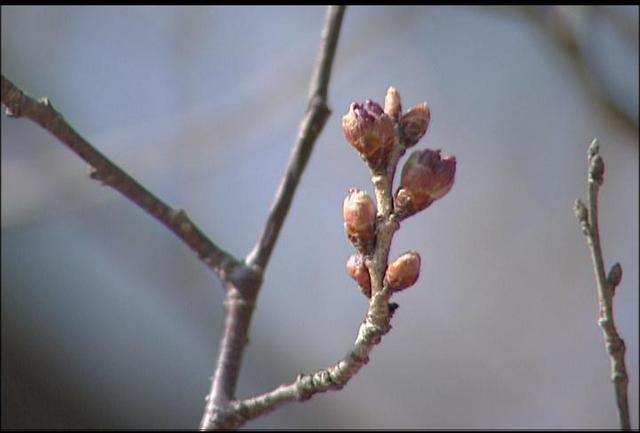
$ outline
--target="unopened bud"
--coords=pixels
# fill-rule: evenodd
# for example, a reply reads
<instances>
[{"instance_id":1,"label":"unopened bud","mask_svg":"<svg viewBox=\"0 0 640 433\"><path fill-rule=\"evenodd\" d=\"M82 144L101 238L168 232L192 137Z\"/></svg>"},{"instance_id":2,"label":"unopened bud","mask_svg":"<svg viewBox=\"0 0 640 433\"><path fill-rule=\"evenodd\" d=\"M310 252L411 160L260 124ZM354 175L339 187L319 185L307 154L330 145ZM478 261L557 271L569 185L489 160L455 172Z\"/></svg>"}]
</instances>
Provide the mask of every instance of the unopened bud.
<instances>
[{"instance_id":1,"label":"unopened bud","mask_svg":"<svg viewBox=\"0 0 640 433\"><path fill-rule=\"evenodd\" d=\"M418 253L412 251L404 254L399 257L392 263L387 268L385 275L384 283L391 289L395 291L401 291L413 285L418 279L420 271L420 257Z\"/></svg>"},{"instance_id":2,"label":"unopened bud","mask_svg":"<svg viewBox=\"0 0 640 433\"><path fill-rule=\"evenodd\" d=\"M589 236L589 230L588 211L586 207L580 199L576 199L574 203L574 213L580 224L582 232L585 236Z\"/></svg>"},{"instance_id":3,"label":"unopened bud","mask_svg":"<svg viewBox=\"0 0 640 433\"><path fill-rule=\"evenodd\" d=\"M363 256L360 254L355 254L350 257L347 262L346 267L347 272L350 277L355 280L361 289L362 293L369 298L371 297L371 285L370 276L368 270L365 266Z\"/></svg>"},{"instance_id":4,"label":"unopened bud","mask_svg":"<svg viewBox=\"0 0 640 433\"><path fill-rule=\"evenodd\" d=\"M595 154L591 159L589 165L588 171L589 175L589 181L601 185L603 181L603 176L605 171L605 167L603 159L600 154Z\"/></svg>"},{"instance_id":5,"label":"unopened bud","mask_svg":"<svg viewBox=\"0 0 640 433\"><path fill-rule=\"evenodd\" d=\"M408 112L401 116L400 121L403 130L404 138L404 143L406 147L410 147L414 145L423 137L427 130L430 122L430 110L426 102L415 106L408 111Z\"/></svg>"},{"instance_id":6,"label":"unopened bud","mask_svg":"<svg viewBox=\"0 0 640 433\"><path fill-rule=\"evenodd\" d=\"M615 289L620 283L622 276L622 268L619 262L616 262L611 268L608 274L607 278L607 282L611 290L615 290Z\"/></svg>"},{"instance_id":7,"label":"unopened bud","mask_svg":"<svg viewBox=\"0 0 640 433\"><path fill-rule=\"evenodd\" d=\"M343 118L342 124L344 133L346 138L369 164L372 169L376 169L383 168L386 164L388 156L392 149L395 141L395 133L392 119L385 113L380 105L368 99L365 103L352 103L348 112Z\"/></svg>"},{"instance_id":8,"label":"unopened bud","mask_svg":"<svg viewBox=\"0 0 640 433\"><path fill-rule=\"evenodd\" d=\"M403 217L411 215L431 205L433 201L443 197L451 188L454 182L456 167L456 157L446 155L441 157L441 150L426 150L413 152L403 167L401 178L401 185L395 197L395 203L396 213Z\"/></svg>"},{"instance_id":9,"label":"unopened bud","mask_svg":"<svg viewBox=\"0 0 640 433\"><path fill-rule=\"evenodd\" d=\"M343 214L345 229L348 237L357 249L365 255L372 250L375 240L376 208L372 200L366 192L358 189L352 188L345 199L343 207Z\"/></svg>"},{"instance_id":10,"label":"unopened bud","mask_svg":"<svg viewBox=\"0 0 640 433\"><path fill-rule=\"evenodd\" d=\"M597 138L594 138L591 143L588 149L588 153L587 158L588 162L591 162L592 158L596 155L599 154L599 142Z\"/></svg>"},{"instance_id":11,"label":"unopened bud","mask_svg":"<svg viewBox=\"0 0 640 433\"><path fill-rule=\"evenodd\" d=\"M576 199L574 203L574 213L576 217L580 222L587 221L588 219L588 211L586 207L582 202L581 200L577 199Z\"/></svg>"},{"instance_id":12,"label":"unopened bud","mask_svg":"<svg viewBox=\"0 0 640 433\"><path fill-rule=\"evenodd\" d=\"M401 99L399 94L395 87L389 87L386 94L384 106L384 112L388 114L392 119L398 120L401 114L402 110L401 103Z\"/></svg>"}]
</instances>

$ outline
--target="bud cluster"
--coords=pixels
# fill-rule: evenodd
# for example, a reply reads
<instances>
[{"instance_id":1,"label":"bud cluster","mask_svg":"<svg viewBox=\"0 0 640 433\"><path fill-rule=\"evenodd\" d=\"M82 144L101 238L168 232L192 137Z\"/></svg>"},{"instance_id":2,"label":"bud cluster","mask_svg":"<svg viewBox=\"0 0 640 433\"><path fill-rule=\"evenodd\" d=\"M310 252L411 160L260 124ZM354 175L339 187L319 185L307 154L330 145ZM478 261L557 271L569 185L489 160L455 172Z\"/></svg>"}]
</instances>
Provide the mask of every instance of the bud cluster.
<instances>
[{"instance_id":1,"label":"bud cluster","mask_svg":"<svg viewBox=\"0 0 640 433\"><path fill-rule=\"evenodd\" d=\"M383 212L378 216L375 204L366 192L354 188L350 189L343 206L344 225L348 237L359 252L348 259L346 269L349 276L353 278L367 297L372 295L371 261L376 247L376 223L391 222L386 218L394 218L399 221L424 209L448 193L454 183L456 167L456 156L442 155L440 150L425 149L413 151L402 169L400 185L393 199L393 210L391 216ZM352 103L342 121L344 136L366 162L376 177L389 176L394 173L399 159L408 148L416 145L428 130L431 116L429 107L426 103L418 104L403 114L400 95L394 87L390 87L385 97L384 107L369 99L362 103ZM403 290L415 284L420 274L421 259L417 252L411 251L400 256L386 267L383 282L384 286L394 292ZM384 193L376 190L377 197ZM389 178L389 188L393 180Z\"/></svg>"}]
</instances>

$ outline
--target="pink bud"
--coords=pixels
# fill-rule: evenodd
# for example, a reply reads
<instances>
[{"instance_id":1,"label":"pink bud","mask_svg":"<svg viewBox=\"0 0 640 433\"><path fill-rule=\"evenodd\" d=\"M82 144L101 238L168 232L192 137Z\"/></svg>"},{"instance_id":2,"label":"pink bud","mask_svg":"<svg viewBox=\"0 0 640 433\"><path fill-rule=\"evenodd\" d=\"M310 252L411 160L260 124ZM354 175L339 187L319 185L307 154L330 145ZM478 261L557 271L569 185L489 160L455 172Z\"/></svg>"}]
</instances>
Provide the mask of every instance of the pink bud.
<instances>
[{"instance_id":1,"label":"pink bud","mask_svg":"<svg viewBox=\"0 0 640 433\"><path fill-rule=\"evenodd\" d=\"M428 128L430 120L430 109L426 103L416 105L412 108L399 119L403 130L405 147L410 147L416 144L425 134Z\"/></svg>"},{"instance_id":2,"label":"pink bud","mask_svg":"<svg viewBox=\"0 0 640 433\"><path fill-rule=\"evenodd\" d=\"M395 134L392 119L385 113L380 105L368 99L365 103L352 103L348 113L342 118L343 130L346 138L369 164L373 168L383 168L386 164L388 155L393 147L395 138Z\"/></svg>"},{"instance_id":3,"label":"pink bud","mask_svg":"<svg viewBox=\"0 0 640 433\"><path fill-rule=\"evenodd\" d=\"M396 195L395 202L396 213L403 216L409 216L429 206L434 201L444 196L451 188L454 182L456 167L456 156L440 156L441 150L425 150L413 152L403 167L401 178L401 185Z\"/></svg>"},{"instance_id":4,"label":"pink bud","mask_svg":"<svg viewBox=\"0 0 640 433\"><path fill-rule=\"evenodd\" d=\"M389 288L395 291L401 291L413 285L418 279L420 271L420 255L416 252L411 251L402 255L389 265L386 271L384 282Z\"/></svg>"},{"instance_id":5,"label":"pink bud","mask_svg":"<svg viewBox=\"0 0 640 433\"><path fill-rule=\"evenodd\" d=\"M384 111L392 118L398 120L402 111L401 103L401 99L399 94L395 87L389 87L386 94L384 106Z\"/></svg>"},{"instance_id":6,"label":"pink bud","mask_svg":"<svg viewBox=\"0 0 640 433\"><path fill-rule=\"evenodd\" d=\"M364 263L363 256L360 254L355 254L350 257L347 262L346 267L347 272L350 277L355 280L360 287L363 294L369 298L371 297L371 284L369 272Z\"/></svg>"},{"instance_id":7,"label":"pink bud","mask_svg":"<svg viewBox=\"0 0 640 433\"><path fill-rule=\"evenodd\" d=\"M358 250L365 254L371 251L375 241L376 208L372 200L366 192L352 188L345 199L343 206L343 214L345 229L348 236L351 241Z\"/></svg>"}]
</instances>

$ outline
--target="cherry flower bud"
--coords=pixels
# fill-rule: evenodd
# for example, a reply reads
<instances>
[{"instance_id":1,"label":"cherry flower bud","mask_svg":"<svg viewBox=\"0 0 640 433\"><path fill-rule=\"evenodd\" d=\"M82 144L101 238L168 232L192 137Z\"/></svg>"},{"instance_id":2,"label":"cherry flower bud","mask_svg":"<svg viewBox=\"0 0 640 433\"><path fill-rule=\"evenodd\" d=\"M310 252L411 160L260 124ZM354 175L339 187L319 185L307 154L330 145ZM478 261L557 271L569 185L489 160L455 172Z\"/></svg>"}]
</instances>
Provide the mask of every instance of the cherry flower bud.
<instances>
[{"instance_id":1,"label":"cherry flower bud","mask_svg":"<svg viewBox=\"0 0 640 433\"><path fill-rule=\"evenodd\" d=\"M372 169L376 169L383 168L386 164L387 158L393 147L395 139L395 133L392 119L385 113L380 105L370 100L363 103L352 103L348 112L342 119L343 130L346 138L368 163Z\"/></svg>"},{"instance_id":2,"label":"cherry flower bud","mask_svg":"<svg viewBox=\"0 0 640 433\"><path fill-rule=\"evenodd\" d=\"M456 167L456 156L447 156L441 157L441 150L425 150L413 152L403 167L401 178L401 185L395 197L395 203L396 212L399 216L406 217L426 208L434 201L444 196L451 188L454 182Z\"/></svg>"},{"instance_id":3,"label":"cherry flower bud","mask_svg":"<svg viewBox=\"0 0 640 433\"><path fill-rule=\"evenodd\" d=\"M400 96L395 87L389 87L386 94L384 106L384 112L388 115L393 119L398 120L402 112L401 101Z\"/></svg>"},{"instance_id":4,"label":"cherry flower bud","mask_svg":"<svg viewBox=\"0 0 640 433\"><path fill-rule=\"evenodd\" d=\"M384 282L389 288L395 291L401 291L413 285L418 279L420 271L420 255L416 252L411 251L402 255L389 265L386 271Z\"/></svg>"},{"instance_id":5,"label":"cherry flower bud","mask_svg":"<svg viewBox=\"0 0 640 433\"><path fill-rule=\"evenodd\" d=\"M350 240L359 251L365 254L372 250L375 240L376 208L372 200L366 192L358 189L352 188L345 199L343 207L343 215L345 228L347 235Z\"/></svg>"},{"instance_id":6,"label":"cherry flower bud","mask_svg":"<svg viewBox=\"0 0 640 433\"><path fill-rule=\"evenodd\" d=\"M401 116L400 121L403 130L404 138L404 143L406 147L414 146L424 135L428 128L430 120L430 110L426 102L415 106L406 113Z\"/></svg>"},{"instance_id":7,"label":"cherry flower bud","mask_svg":"<svg viewBox=\"0 0 640 433\"><path fill-rule=\"evenodd\" d=\"M348 260L346 264L346 269L349 276L354 279L361 289L362 293L369 298L371 297L371 284L369 272L364 263L363 256L360 254L356 254L351 256Z\"/></svg>"}]
</instances>

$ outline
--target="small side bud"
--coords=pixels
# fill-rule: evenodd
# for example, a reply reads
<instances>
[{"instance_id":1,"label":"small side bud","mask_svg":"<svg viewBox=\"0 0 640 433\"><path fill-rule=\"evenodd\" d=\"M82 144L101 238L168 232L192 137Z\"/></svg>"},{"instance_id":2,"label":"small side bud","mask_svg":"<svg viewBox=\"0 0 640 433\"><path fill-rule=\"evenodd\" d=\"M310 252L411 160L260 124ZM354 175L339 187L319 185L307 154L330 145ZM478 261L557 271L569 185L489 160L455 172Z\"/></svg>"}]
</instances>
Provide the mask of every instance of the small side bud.
<instances>
[{"instance_id":1,"label":"small side bud","mask_svg":"<svg viewBox=\"0 0 640 433\"><path fill-rule=\"evenodd\" d=\"M592 182L601 185L603 181L603 177L605 170L604 161L600 154L595 154L591 159L588 170L589 176L589 182Z\"/></svg>"},{"instance_id":2,"label":"small side bud","mask_svg":"<svg viewBox=\"0 0 640 433\"><path fill-rule=\"evenodd\" d=\"M574 203L574 213L579 223L580 223L581 229L584 235L587 236L589 233L588 210L581 200L577 199Z\"/></svg>"},{"instance_id":3,"label":"small side bud","mask_svg":"<svg viewBox=\"0 0 640 433\"><path fill-rule=\"evenodd\" d=\"M610 289L614 291L616 287L620 284L622 276L622 268L620 263L616 262L611 268L608 274L607 278L607 282Z\"/></svg>"},{"instance_id":4,"label":"small side bud","mask_svg":"<svg viewBox=\"0 0 640 433\"><path fill-rule=\"evenodd\" d=\"M369 195L364 191L352 188L345 199L343 206L343 212L344 224L347 235L350 240L361 253L366 254L370 252L374 246L375 240L376 207Z\"/></svg>"},{"instance_id":5,"label":"small side bud","mask_svg":"<svg viewBox=\"0 0 640 433\"><path fill-rule=\"evenodd\" d=\"M392 119L385 113L380 105L370 100L363 103L352 103L348 113L343 117L342 122L343 130L346 138L367 162L372 169L379 169L386 166L387 160L395 141L395 133Z\"/></svg>"},{"instance_id":6,"label":"small side bud","mask_svg":"<svg viewBox=\"0 0 640 433\"><path fill-rule=\"evenodd\" d=\"M362 254L355 254L349 258L346 264L346 269L347 273L358 285L361 289L362 293L369 298L371 297L371 284L369 272L364 263L364 260Z\"/></svg>"},{"instance_id":7,"label":"small side bud","mask_svg":"<svg viewBox=\"0 0 640 433\"><path fill-rule=\"evenodd\" d=\"M387 91L385 99L384 108L384 112L392 118L392 119L397 120L399 119L402 112L401 99L399 94L395 87L391 86Z\"/></svg>"},{"instance_id":8,"label":"small side bud","mask_svg":"<svg viewBox=\"0 0 640 433\"><path fill-rule=\"evenodd\" d=\"M426 208L434 201L441 198L448 193L454 183L456 168L456 156L441 156L441 150L426 150L413 152L405 164L401 176L401 185L395 197L395 204L396 214L402 217L406 217Z\"/></svg>"},{"instance_id":9,"label":"small side bud","mask_svg":"<svg viewBox=\"0 0 640 433\"><path fill-rule=\"evenodd\" d=\"M430 110L426 102L412 107L408 112L401 116L400 122L401 124L404 136L404 143L407 148L413 146L423 137L427 130L430 122Z\"/></svg>"},{"instance_id":10,"label":"small side bud","mask_svg":"<svg viewBox=\"0 0 640 433\"><path fill-rule=\"evenodd\" d=\"M399 308L399 304L398 304L394 302L388 304L389 312L389 316L392 317L395 313L395 311Z\"/></svg>"},{"instance_id":11,"label":"small side bud","mask_svg":"<svg viewBox=\"0 0 640 433\"><path fill-rule=\"evenodd\" d=\"M420 271L420 255L416 252L411 251L404 254L399 257L392 263L388 267L385 274L384 284L394 291L401 291L413 285L418 279Z\"/></svg>"},{"instance_id":12,"label":"small side bud","mask_svg":"<svg viewBox=\"0 0 640 433\"><path fill-rule=\"evenodd\" d=\"M581 200L577 199L574 203L574 211L575 215L579 222L587 221L588 217L588 211L586 207L582 202Z\"/></svg>"},{"instance_id":13,"label":"small side bud","mask_svg":"<svg viewBox=\"0 0 640 433\"><path fill-rule=\"evenodd\" d=\"M588 153L587 158L588 162L592 162L591 161L595 155L599 154L599 142L597 138L594 138L591 143L588 149Z\"/></svg>"}]
</instances>

